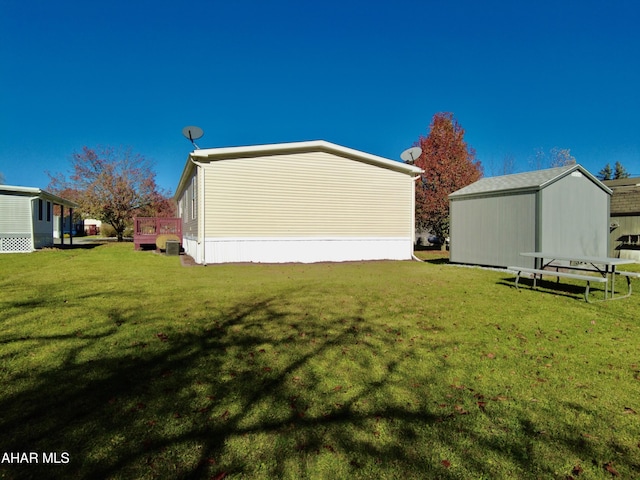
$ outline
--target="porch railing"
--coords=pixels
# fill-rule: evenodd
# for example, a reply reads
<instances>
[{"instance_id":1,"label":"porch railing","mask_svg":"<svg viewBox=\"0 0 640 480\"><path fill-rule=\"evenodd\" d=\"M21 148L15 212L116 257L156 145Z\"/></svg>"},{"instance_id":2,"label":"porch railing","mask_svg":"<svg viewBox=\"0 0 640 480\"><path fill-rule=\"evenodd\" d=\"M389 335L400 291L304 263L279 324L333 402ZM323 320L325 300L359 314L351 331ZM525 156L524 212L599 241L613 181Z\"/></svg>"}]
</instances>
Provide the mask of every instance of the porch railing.
<instances>
[{"instance_id":1,"label":"porch railing","mask_svg":"<svg viewBox=\"0 0 640 480\"><path fill-rule=\"evenodd\" d=\"M134 220L134 244L135 250L139 250L142 245L156 245L156 240L159 235L173 235L177 236L181 244L182 241L182 218L152 217L136 217Z\"/></svg>"}]
</instances>

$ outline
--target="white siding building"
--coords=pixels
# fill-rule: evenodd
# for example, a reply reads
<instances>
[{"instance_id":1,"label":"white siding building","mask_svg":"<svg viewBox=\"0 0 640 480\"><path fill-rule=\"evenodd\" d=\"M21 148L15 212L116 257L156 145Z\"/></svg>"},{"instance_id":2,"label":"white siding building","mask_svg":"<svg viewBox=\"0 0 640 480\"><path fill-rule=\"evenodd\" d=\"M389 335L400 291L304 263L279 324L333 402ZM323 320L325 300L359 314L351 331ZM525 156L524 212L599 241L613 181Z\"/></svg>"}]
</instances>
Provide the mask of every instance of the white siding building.
<instances>
[{"instance_id":1,"label":"white siding building","mask_svg":"<svg viewBox=\"0 0 640 480\"><path fill-rule=\"evenodd\" d=\"M54 204L71 209L75 208L77 204L37 188L0 185L0 253L30 252L43 247L54 245L54 233L56 217L54 217Z\"/></svg>"},{"instance_id":2,"label":"white siding building","mask_svg":"<svg viewBox=\"0 0 640 480\"><path fill-rule=\"evenodd\" d=\"M275 263L394 259L412 259L414 236L414 187L420 168L323 141L305 142L196 150L189 155L176 191L179 215L183 221L183 248L197 263L256 262Z\"/></svg>"}]
</instances>

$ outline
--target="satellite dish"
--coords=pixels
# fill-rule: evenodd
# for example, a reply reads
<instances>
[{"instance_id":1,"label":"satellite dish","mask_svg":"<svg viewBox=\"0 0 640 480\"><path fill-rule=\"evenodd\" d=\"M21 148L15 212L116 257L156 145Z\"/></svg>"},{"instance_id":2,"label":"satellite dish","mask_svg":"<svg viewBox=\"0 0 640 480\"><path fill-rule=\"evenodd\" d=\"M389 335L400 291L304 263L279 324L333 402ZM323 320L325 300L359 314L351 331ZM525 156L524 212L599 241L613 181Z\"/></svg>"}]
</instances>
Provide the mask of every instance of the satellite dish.
<instances>
[{"instance_id":1,"label":"satellite dish","mask_svg":"<svg viewBox=\"0 0 640 480\"><path fill-rule=\"evenodd\" d=\"M422 149L419 147L412 147L402 152L400 156L403 161L407 163L413 163L422 153Z\"/></svg>"},{"instance_id":2,"label":"satellite dish","mask_svg":"<svg viewBox=\"0 0 640 480\"><path fill-rule=\"evenodd\" d=\"M198 149L200 148L195 144L195 140L201 138L204 134L203 130L199 127L195 126L187 126L182 129L183 135Z\"/></svg>"}]
</instances>

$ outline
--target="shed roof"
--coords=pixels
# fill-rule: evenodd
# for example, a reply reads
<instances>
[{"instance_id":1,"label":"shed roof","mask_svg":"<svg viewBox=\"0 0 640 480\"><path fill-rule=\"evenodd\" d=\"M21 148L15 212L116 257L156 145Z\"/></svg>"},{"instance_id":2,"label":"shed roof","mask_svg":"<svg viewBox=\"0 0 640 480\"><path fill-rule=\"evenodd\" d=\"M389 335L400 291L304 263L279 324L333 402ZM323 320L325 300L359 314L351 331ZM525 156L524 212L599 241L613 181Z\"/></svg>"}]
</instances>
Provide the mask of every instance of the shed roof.
<instances>
[{"instance_id":1,"label":"shed roof","mask_svg":"<svg viewBox=\"0 0 640 480\"><path fill-rule=\"evenodd\" d=\"M611 215L640 215L640 177L604 181L603 183L613 190L610 207Z\"/></svg>"},{"instance_id":2,"label":"shed roof","mask_svg":"<svg viewBox=\"0 0 640 480\"><path fill-rule=\"evenodd\" d=\"M423 172L421 168L405 163L389 159L321 140L271 144L199 149L191 152L188 158L176 191L176 195L180 192L193 166L192 160L199 162L208 162L241 158L247 158L274 155L323 151L354 160L405 173L409 175L416 176Z\"/></svg>"},{"instance_id":3,"label":"shed roof","mask_svg":"<svg viewBox=\"0 0 640 480\"><path fill-rule=\"evenodd\" d=\"M8 194L28 196L41 198L50 201L55 204L62 205L71 208L76 208L79 206L74 202L70 201L41 189L34 187L28 187L5 185L0 185L0 194Z\"/></svg>"},{"instance_id":4,"label":"shed roof","mask_svg":"<svg viewBox=\"0 0 640 480\"><path fill-rule=\"evenodd\" d=\"M470 196L478 196L501 192L511 192L539 190L544 188L549 185L574 172L579 172L591 179L597 185L611 195L611 190L579 164L575 164L559 167L533 171L523 173L492 177L483 178L450 194L448 198L456 198Z\"/></svg>"}]
</instances>

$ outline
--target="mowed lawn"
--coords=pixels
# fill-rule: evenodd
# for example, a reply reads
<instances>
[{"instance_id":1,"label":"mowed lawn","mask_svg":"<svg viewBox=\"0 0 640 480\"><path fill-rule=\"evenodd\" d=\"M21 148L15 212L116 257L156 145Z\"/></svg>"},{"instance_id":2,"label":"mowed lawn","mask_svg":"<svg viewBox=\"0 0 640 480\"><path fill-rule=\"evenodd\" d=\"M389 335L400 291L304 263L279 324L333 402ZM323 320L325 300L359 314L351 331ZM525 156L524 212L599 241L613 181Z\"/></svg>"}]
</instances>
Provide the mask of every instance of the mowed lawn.
<instances>
[{"instance_id":1,"label":"mowed lawn","mask_svg":"<svg viewBox=\"0 0 640 480\"><path fill-rule=\"evenodd\" d=\"M436 254L426 253L427 262L362 262L334 264L182 266L179 258L134 251L132 244L111 244L94 247L0 256L0 455L35 452L38 463L0 463L0 478L115 478L282 478L595 479L640 477L640 283L634 279L635 294L624 300L587 304L582 297L583 286L547 283L541 291L513 288L513 275L499 271L453 266ZM601 285L592 294L602 299Z\"/></svg>"}]
</instances>

